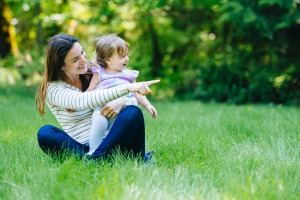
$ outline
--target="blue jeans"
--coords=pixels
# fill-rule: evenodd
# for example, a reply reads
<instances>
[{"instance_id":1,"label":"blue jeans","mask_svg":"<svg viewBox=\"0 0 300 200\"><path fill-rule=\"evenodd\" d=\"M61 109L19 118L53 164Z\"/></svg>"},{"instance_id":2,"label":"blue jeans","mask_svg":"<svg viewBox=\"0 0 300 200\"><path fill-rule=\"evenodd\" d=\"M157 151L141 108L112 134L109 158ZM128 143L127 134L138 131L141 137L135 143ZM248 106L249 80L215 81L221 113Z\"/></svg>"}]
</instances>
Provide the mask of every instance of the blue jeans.
<instances>
[{"instance_id":1,"label":"blue jeans","mask_svg":"<svg viewBox=\"0 0 300 200\"><path fill-rule=\"evenodd\" d=\"M139 156L144 157L145 153L145 127L143 114L139 108L135 106L127 106L120 112L115 122L110 131L106 137L95 151L91 156L93 159L101 157L105 158L114 150L118 148L123 152L131 153L135 156ZM81 158L88 152L89 148L73 139L66 133L62 130L54 126L50 125L46 125L41 127L37 134L38 140L39 145L44 152L50 155L55 155L59 156L62 152L67 152L78 155Z\"/></svg>"}]
</instances>

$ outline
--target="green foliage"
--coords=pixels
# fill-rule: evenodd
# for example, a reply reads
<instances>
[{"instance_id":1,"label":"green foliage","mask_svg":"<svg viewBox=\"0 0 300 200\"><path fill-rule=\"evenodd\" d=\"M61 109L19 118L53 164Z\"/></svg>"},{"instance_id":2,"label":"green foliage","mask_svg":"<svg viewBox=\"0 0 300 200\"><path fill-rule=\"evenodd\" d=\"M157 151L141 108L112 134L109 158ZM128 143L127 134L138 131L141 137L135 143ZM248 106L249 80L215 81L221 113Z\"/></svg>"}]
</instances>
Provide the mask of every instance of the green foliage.
<instances>
[{"instance_id":1,"label":"green foliage","mask_svg":"<svg viewBox=\"0 0 300 200\"><path fill-rule=\"evenodd\" d=\"M295 90L281 90L287 77L291 76L294 81L292 88L300 88L297 72L291 74L288 66L298 63L295 58L291 59L293 46L291 43L298 43L299 40L290 33L298 30L299 32L300 27L296 24L299 17L299 11L296 4L292 1L285 1L284 5L281 1L251 1L231 1L221 7L222 13L217 21L222 28L223 38L215 43L219 45L217 51L224 55L219 68L217 63L213 63L211 67L217 69L212 69L204 70L203 76L199 79L204 80L203 89L200 89L199 99L203 96L209 98L213 97L219 101L227 101L235 103L256 102L264 102L289 103L298 101L299 97ZM212 71L216 78L209 81ZM204 92L211 85L211 89ZM227 75L226 79L221 77Z\"/></svg>"},{"instance_id":2,"label":"green foliage","mask_svg":"<svg viewBox=\"0 0 300 200\"><path fill-rule=\"evenodd\" d=\"M7 0L14 15L18 22L15 26L21 55L10 68L19 68L23 78L27 78L41 73L43 69L44 49L48 38L57 33L64 32L77 36L81 41L87 53L89 59L93 59L94 43L95 38L104 34L115 32L131 44L130 59L130 68L140 70L139 80L162 79L161 84L153 88L157 93L157 98L161 99L174 98L235 103L239 104L253 102L295 104L300 101L299 92L300 88L299 71L300 58L297 53L300 42L299 36L300 32L299 19L300 19L299 2L292 0L243 0L239 1L213 0L208 1L186 0L173 1L169 0L136 1L132 0L126 1L120 0L108 1L33 1L21 0L15 1ZM28 55L33 58L31 62L27 60Z\"/></svg>"}]
</instances>

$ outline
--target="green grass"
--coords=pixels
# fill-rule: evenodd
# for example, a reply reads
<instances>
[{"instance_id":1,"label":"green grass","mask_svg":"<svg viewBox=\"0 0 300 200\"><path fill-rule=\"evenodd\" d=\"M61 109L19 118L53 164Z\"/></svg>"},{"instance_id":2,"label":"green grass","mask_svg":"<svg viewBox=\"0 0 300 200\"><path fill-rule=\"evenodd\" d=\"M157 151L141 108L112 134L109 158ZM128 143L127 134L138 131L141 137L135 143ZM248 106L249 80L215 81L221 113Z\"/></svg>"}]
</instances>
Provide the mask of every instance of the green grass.
<instances>
[{"instance_id":1,"label":"green grass","mask_svg":"<svg viewBox=\"0 0 300 200\"><path fill-rule=\"evenodd\" d=\"M0 89L0 199L6 200L49 199L166 199L285 199L300 199L300 108L292 107L265 105L250 105L238 106L219 104L204 104L197 102L158 102L154 103L159 113L158 119L153 120L148 113L144 111L146 123L146 149L155 151L156 166L152 167L146 167L132 159L116 155L113 162L92 163L79 160L75 157L69 157L60 161L52 160L43 153L38 146L36 138L37 129L47 123L58 125L53 116L49 114L42 118L36 113L34 98L35 88L18 87L14 88Z\"/></svg>"}]
</instances>

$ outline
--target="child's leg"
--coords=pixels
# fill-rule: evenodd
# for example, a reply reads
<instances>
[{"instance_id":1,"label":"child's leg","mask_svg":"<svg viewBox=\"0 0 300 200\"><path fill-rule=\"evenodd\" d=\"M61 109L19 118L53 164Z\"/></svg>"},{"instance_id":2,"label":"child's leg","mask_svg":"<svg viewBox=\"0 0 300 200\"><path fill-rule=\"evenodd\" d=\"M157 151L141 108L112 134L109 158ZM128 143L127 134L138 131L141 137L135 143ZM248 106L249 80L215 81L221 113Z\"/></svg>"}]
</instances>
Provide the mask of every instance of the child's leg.
<instances>
[{"instance_id":1,"label":"child's leg","mask_svg":"<svg viewBox=\"0 0 300 200\"><path fill-rule=\"evenodd\" d=\"M108 126L108 119L102 115L100 114L100 110L94 110L92 117L92 124L89 136L89 150L88 155L91 155L98 147L101 143L105 136Z\"/></svg>"}]
</instances>

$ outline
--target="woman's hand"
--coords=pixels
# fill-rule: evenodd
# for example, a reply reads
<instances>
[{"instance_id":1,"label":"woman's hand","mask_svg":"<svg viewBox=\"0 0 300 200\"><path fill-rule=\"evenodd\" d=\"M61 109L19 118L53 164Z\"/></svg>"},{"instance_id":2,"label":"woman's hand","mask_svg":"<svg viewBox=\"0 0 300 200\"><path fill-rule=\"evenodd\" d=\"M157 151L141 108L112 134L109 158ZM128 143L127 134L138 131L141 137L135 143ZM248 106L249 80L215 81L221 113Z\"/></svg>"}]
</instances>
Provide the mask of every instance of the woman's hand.
<instances>
[{"instance_id":1,"label":"woman's hand","mask_svg":"<svg viewBox=\"0 0 300 200\"><path fill-rule=\"evenodd\" d=\"M133 83L127 85L127 88L129 92L136 92L142 95L145 95L152 94L152 92L150 88L149 87L150 85L160 82L160 80L151 80L153 81L149 81Z\"/></svg>"},{"instance_id":2,"label":"woman's hand","mask_svg":"<svg viewBox=\"0 0 300 200\"><path fill-rule=\"evenodd\" d=\"M108 103L101 109L100 113L104 116L108 118L113 118L117 116L120 112L124 106L125 105L125 101L124 98L120 98L116 99Z\"/></svg>"},{"instance_id":3,"label":"woman's hand","mask_svg":"<svg viewBox=\"0 0 300 200\"><path fill-rule=\"evenodd\" d=\"M112 118L118 115L124 106L126 102L125 102L124 98L119 98L117 99L112 101L106 104L100 111L102 115L108 118ZM153 80L151 81L147 81L143 82L133 83L126 85L129 92L136 92L142 95L152 94L152 92L150 88L148 87L151 85L160 82L160 80Z\"/></svg>"}]
</instances>

